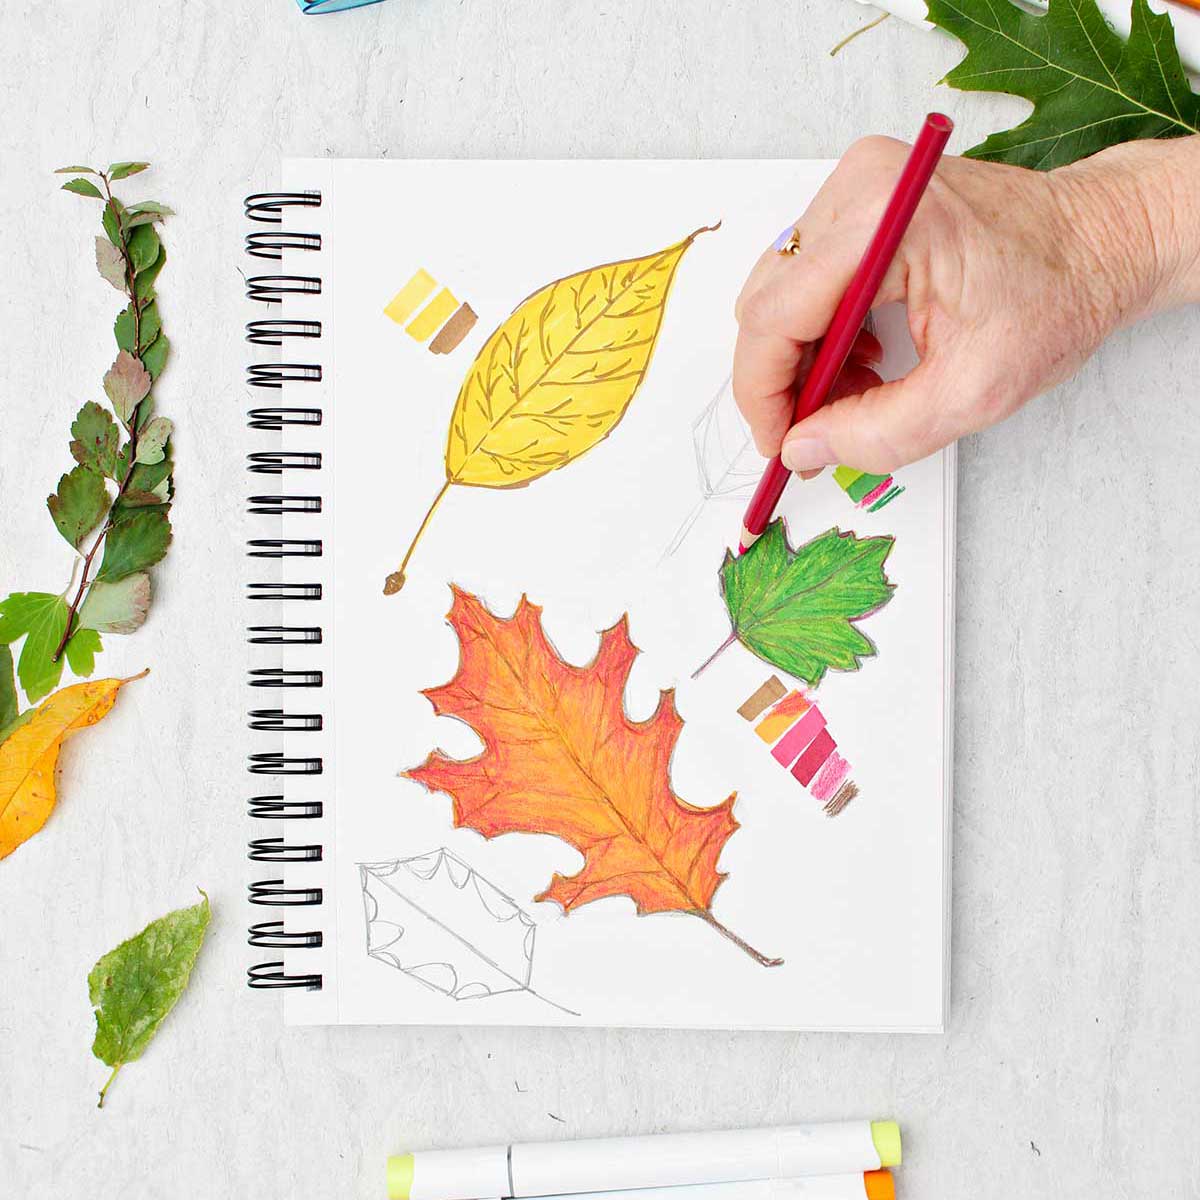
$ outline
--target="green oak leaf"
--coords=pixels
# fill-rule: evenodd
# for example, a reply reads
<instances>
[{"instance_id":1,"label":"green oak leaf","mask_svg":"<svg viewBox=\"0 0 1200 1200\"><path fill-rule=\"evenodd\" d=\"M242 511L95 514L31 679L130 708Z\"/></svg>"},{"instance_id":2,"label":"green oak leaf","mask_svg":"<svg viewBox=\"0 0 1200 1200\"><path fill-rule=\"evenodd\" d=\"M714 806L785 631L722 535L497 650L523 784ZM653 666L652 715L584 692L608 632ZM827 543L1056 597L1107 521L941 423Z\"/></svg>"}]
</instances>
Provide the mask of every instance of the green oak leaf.
<instances>
[{"instance_id":1,"label":"green oak leaf","mask_svg":"<svg viewBox=\"0 0 1200 1200\"><path fill-rule=\"evenodd\" d=\"M112 584L99 579L91 584L78 614L79 630L92 630L123 634L132 633L145 622L151 598L151 582L148 574L138 572ZM78 631L71 640L79 637Z\"/></svg>"},{"instance_id":2,"label":"green oak leaf","mask_svg":"<svg viewBox=\"0 0 1200 1200\"><path fill-rule=\"evenodd\" d=\"M889 535L864 538L832 528L792 551L789 546L783 520L775 520L747 553L736 557L728 550L720 571L721 588L733 627L729 638L721 650L738 640L760 659L814 686L820 682L827 669L857 670L862 658L875 655L875 645L858 628L856 622L878 610L890 599L895 587L884 574L884 564L895 542Z\"/></svg>"},{"instance_id":3,"label":"green oak leaf","mask_svg":"<svg viewBox=\"0 0 1200 1200\"><path fill-rule=\"evenodd\" d=\"M117 290L124 294L126 289L125 260L120 250L104 237L96 236L95 241L95 253L97 268L101 276Z\"/></svg>"},{"instance_id":4,"label":"green oak leaf","mask_svg":"<svg viewBox=\"0 0 1200 1200\"><path fill-rule=\"evenodd\" d=\"M110 164L108 171L110 180L116 181L141 172L150 167L148 162L126 161Z\"/></svg>"},{"instance_id":5,"label":"green oak leaf","mask_svg":"<svg viewBox=\"0 0 1200 1200\"><path fill-rule=\"evenodd\" d=\"M77 676L85 678L91 676L95 668L95 656L103 650L100 635L94 628L77 628L68 640L64 648L66 660L72 672Z\"/></svg>"},{"instance_id":6,"label":"green oak leaf","mask_svg":"<svg viewBox=\"0 0 1200 1200\"><path fill-rule=\"evenodd\" d=\"M139 1058L183 993L202 947L211 917L208 897L201 889L202 901L194 906L178 909L156 920L98 960L88 977L89 997L95 1011L96 1033L91 1052L113 1070L99 1093L98 1107L103 1107L107 1091L122 1066Z\"/></svg>"},{"instance_id":7,"label":"green oak leaf","mask_svg":"<svg viewBox=\"0 0 1200 1200\"><path fill-rule=\"evenodd\" d=\"M64 538L76 549L97 526L108 511L110 501L101 475L87 466L80 465L61 477L56 492L47 498L47 505L56 527Z\"/></svg>"},{"instance_id":8,"label":"green oak leaf","mask_svg":"<svg viewBox=\"0 0 1200 1200\"><path fill-rule=\"evenodd\" d=\"M0 741L3 741L3 732L17 719L19 712L15 681L13 659L9 645L0 645Z\"/></svg>"},{"instance_id":9,"label":"green oak leaf","mask_svg":"<svg viewBox=\"0 0 1200 1200\"><path fill-rule=\"evenodd\" d=\"M105 541L104 557L96 577L99 581L116 582L152 566L163 558L171 541L172 534L166 507L118 508Z\"/></svg>"},{"instance_id":10,"label":"green oak leaf","mask_svg":"<svg viewBox=\"0 0 1200 1200\"><path fill-rule=\"evenodd\" d=\"M120 432L110 413L98 403L89 400L80 410L71 426L73 439L70 445L71 454L80 465L90 468L111 479L116 479L117 460L120 443Z\"/></svg>"},{"instance_id":11,"label":"green oak leaf","mask_svg":"<svg viewBox=\"0 0 1200 1200\"><path fill-rule=\"evenodd\" d=\"M31 592L10 594L0 605L0 643L10 645L21 637L25 638L18 662L18 677L30 703L34 705L57 687L62 675L63 660L51 661L67 625L68 607L62 596Z\"/></svg>"},{"instance_id":12,"label":"green oak leaf","mask_svg":"<svg viewBox=\"0 0 1200 1200\"><path fill-rule=\"evenodd\" d=\"M1034 102L1033 114L1015 128L994 134L967 152L967 156L1046 170L1086 157L1108 146L1136 139L1182 136L1200 132L1200 97L1191 90L1179 58L1170 17L1152 12L1146 0L1132 0L1130 37L1122 39L1109 25L1093 0L1050 0L1046 15L1035 15L1010 0L928 0L928 19L960 40L967 48L966 56L944 79L959 90L1006 92Z\"/></svg>"},{"instance_id":13,"label":"green oak leaf","mask_svg":"<svg viewBox=\"0 0 1200 1200\"><path fill-rule=\"evenodd\" d=\"M63 184L61 189L86 197L100 199L104 198L99 189L87 179L76 177Z\"/></svg>"},{"instance_id":14,"label":"green oak leaf","mask_svg":"<svg viewBox=\"0 0 1200 1200\"><path fill-rule=\"evenodd\" d=\"M138 405L150 391L152 379L142 362L126 349L122 349L103 380L104 389L120 421L128 427Z\"/></svg>"}]
</instances>

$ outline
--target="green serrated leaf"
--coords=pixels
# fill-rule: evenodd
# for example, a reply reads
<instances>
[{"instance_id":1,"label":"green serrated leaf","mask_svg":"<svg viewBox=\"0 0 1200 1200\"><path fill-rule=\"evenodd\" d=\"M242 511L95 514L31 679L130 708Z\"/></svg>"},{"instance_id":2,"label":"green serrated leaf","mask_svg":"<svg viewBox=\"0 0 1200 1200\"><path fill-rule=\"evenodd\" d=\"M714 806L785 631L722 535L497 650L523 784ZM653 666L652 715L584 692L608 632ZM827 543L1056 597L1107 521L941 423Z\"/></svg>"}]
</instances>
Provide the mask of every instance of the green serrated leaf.
<instances>
[{"instance_id":1,"label":"green serrated leaf","mask_svg":"<svg viewBox=\"0 0 1200 1200\"><path fill-rule=\"evenodd\" d=\"M0 645L0 743L4 740L3 732L17 719L19 712L15 681L14 664L10 648L7 644Z\"/></svg>"},{"instance_id":2,"label":"green serrated leaf","mask_svg":"<svg viewBox=\"0 0 1200 1200\"><path fill-rule=\"evenodd\" d=\"M161 462L153 464L135 464L128 485L117 506L130 508L161 505L170 500L172 494L171 479L174 464L168 454Z\"/></svg>"},{"instance_id":3,"label":"green serrated leaf","mask_svg":"<svg viewBox=\"0 0 1200 1200\"><path fill-rule=\"evenodd\" d=\"M120 441L120 432L110 413L102 405L90 400L80 410L71 426L72 439L70 451L77 463L90 468L111 479L117 479L116 467Z\"/></svg>"},{"instance_id":4,"label":"green serrated leaf","mask_svg":"<svg viewBox=\"0 0 1200 1200\"><path fill-rule=\"evenodd\" d=\"M55 169L54 173L59 174L86 174L99 175L94 169L84 166L68 166Z\"/></svg>"},{"instance_id":5,"label":"green serrated leaf","mask_svg":"<svg viewBox=\"0 0 1200 1200\"><path fill-rule=\"evenodd\" d=\"M128 250L136 273L140 273L153 265L158 258L160 246L159 236L151 224L143 224L133 230L128 239Z\"/></svg>"},{"instance_id":6,"label":"green serrated leaf","mask_svg":"<svg viewBox=\"0 0 1200 1200\"><path fill-rule=\"evenodd\" d=\"M123 243L122 239L121 222L124 210L119 200L114 197L106 203L102 216L102 225L111 243L118 248L122 247Z\"/></svg>"},{"instance_id":7,"label":"green serrated leaf","mask_svg":"<svg viewBox=\"0 0 1200 1200\"><path fill-rule=\"evenodd\" d=\"M173 430L173 424L167 417L154 417L140 432L138 437L136 463L146 465L154 465L164 461L164 448Z\"/></svg>"},{"instance_id":8,"label":"green serrated leaf","mask_svg":"<svg viewBox=\"0 0 1200 1200\"><path fill-rule=\"evenodd\" d=\"M79 465L61 477L56 492L47 498L47 505L55 525L61 534L75 549L79 549L85 538L98 526L108 510L110 502L101 474L87 466Z\"/></svg>"},{"instance_id":9,"label":"green serrated leaf","mask_svg":"<svg viewBox=\"0 0 1200 1200\"><path fill-rule=\"evenodd\" d=\"M64 652L67 663L74 674L79 677L86 678L91 676L95 668L95 656L103 650L99 632L91 628L77 628L65 645Z\"/></svg>"},{"instance_id":10,"label":"green serrated leaf","mask_svg":"<svg viewBox=\"0 0 1200 1200\"><path fill-rule=\"evenodd\" d=\"M83 178L73 178L62 185L62 189L88 198L104 199L103 195L93 183Z\"/></svg>"},{"instance_id":11,"label":"green serrated leaf","mask_svg":"<svg viewBox=\"0 0 1200 1200\"><path fill-rule=\"evenodd\" d=\"M153 297L154 291L154 284L166 261L166 249L160 245L158 256L153 264L139 272L135 279L135 295L139 301L146 301Z\"/></svg>"},{"instance_id":12,"label":"green serrated leaf","mask_svg":"<svg viewBox=\"0 0 1200 1200\"><path fill-rule=\"evenodd\" d=\"M103 387L119 420L128 428L138 406L149 392L152 384L152 379L142 362L127 350L122 349L104 378Z\"/></svg>"},{"instance_id":13,"label":"green serrated leaf","mask_svg":"<svg viewBox=\"0 0 1200 1200\"><path fill-rule=\"evenodd\" d=\"M116 181L128 177L146 170L150 164L145 162L128 161L115 163L109 165L108 174L111 181Z\"/></svg>"},{"instance_id":14,"label":"green serrated leaf","mask_svg":"<svg viewBox=\"0 0 1200 1200\"><path fill-rule=\"evenodd\" d=\"M169 353L170 345L168 338L165 334L160 333L150 346L144 350L142 357L145 366L153 379L157 380L166 364Z\"/></svg>"},{"instance_id":15,"label":"green serrated leaf","mask_svg":"<svg viewBox=\"0 0 1200 1200\"><path fill-rule=\"evenodd\" d=\"M0 604L0 642L9 645L21 638L25 639L18 661L18 677L30 703L35 704L55 689L60 681L63 667L62 658L53 663L52 657L67 627L68 607L62 596L45 593L13 593Z\"/></svg>"},{"instance_id":16,"label":"green serrated leaf","mask_svg":"<svg viewBox=\"0 0 1200 1200\"><path fill-rule=\"evenodd\" d=\"M89 629L123 635L132 633L145 622L151 599L151 582L148 574L137 573L114 583L96 581L91 584L77 616L80 629Z\"/></svg>"},{"instance_id":17,"label":"green serrated leaf","mask_svg":"<svg viewBox=\"0 0 1200 1200\"><path fill-rule=\"evenodd\" d=\"M114 324L114 336L119 348L132 354L136 349L136 323L132 306L127 306L116 318Z\"/></svg>"},{"instance_id":18,"label":"green serrated leaf","mask_svg":"<svg viewBox=\"0 0 1200 1200\"><path fill-rule=\"evenodd\" d=\"M126 291L126 273L125 261L119 249L104 237L96 236L95 243L97 268L101 276L123 295Z\"/></svg>"},{"instance_id":19,"label":"green serrated leaf","mask_svg":"<svg viewBox=\"0 0 1200 1200\"><path fill-rule=\"evenodd\" d=\"M100 1093L98 1106L102 1106L108 1089L121 1066L139 1058L154 1037L160 1025L183 994L205 938L210 919L208 896L202 891L203 901L191 907L179 909L151 922L142 931L103 956L88 975L89 997L95 1010L96 1033L92 1049L94 1055L113 1070Z\"/></svg>"},{"instance_id":20,"label":"green serrated leaf","mask_svg":"<svg viewBox=\"0 0 1200 1200\"><path fill-rule=\"evenodd\" d=\"M721 587L733 629L726 646L736 639L762 660L815 686L829 669L857 670L861 659L876 654L875 645L858 628L856 622L878 610L890 599L894 588L884 573L884 564L895 542L892 537L859 538L852 532L843 533L835 527L791 551L782 519L773 522L747 553L736 557L728 551L720 571Z\"/></svg>"},{"instance_id":21,"label":"green serrated leaf","mask_svg":"<svg viewBox=\"0 0 1200 1200\"><path fill-rule=\"evenodd\" d=\"M1181 136L1200 132L1200 97L1191 91L1179 58L1170 17L1154 13L1145 0L1132 0L1130 37L1125 41L1113 30L1093 0L1050 0L1046 15L1034 15L1009 0L928 0L928 19L963 42L968 54L944 79L959 90L1005 92L1033 101L1034 112L1016 128L994 134L967 152L968 156L1046 170L1089 156L1106 147L1135 139Z\"/></svg>"},{"instance_id":22,"label":"green serrated leaf","mask_svg":"<svg viewBox=\"0 0 1200 1200\"><path fill-rule=\"evenodd\" d=\"M175 215L173 210L167 206L158 202L150 201L143 201L129 206L127 212L135 214L151 215L159 219Z\"/></svg>"},{"instance_id":23,"label":"green serrated leaf","mask_svg":"<svg viewBox=\"0 0 1200 1200\"><path fill-rule=\"evenodd\" d=\"M172 534L168 515L165 507L128 508L122 505L117 511L105 542L104 558L95 579L110 582L115 582L135 573L143 571L162 559L170 543Z\"/></svg>"},{"instance_id":24,"label":"green serrated leaf","mask_svg":"<svg viewBox=\"0 0 1200 1200\"><path fill-rule=\"evenodd\" d=\"M152 300L141 309L141 332L140 343L143 356L150 350L161 332L161 320L156 301Z\"/></svg>"}]
</instances>

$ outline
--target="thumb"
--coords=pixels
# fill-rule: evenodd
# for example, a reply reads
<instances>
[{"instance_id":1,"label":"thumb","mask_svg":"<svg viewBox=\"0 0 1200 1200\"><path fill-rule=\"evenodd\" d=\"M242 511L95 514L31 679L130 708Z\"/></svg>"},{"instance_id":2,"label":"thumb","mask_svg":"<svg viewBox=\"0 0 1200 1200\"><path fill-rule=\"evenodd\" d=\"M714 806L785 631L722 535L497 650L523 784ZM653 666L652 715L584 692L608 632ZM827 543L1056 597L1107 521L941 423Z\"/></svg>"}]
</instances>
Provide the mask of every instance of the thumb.
<instances>
[{"instance_id":1,"label":"thumb","mask_svg":"<svg viewBox=\"0 0 1200 1200\"><path fill-rule=\"evenodd\" d=\"M789 430L780 449L784 465L794 472L809 471L837 463L872 472L888 472L928 456L968 431L951 401L950 374L945 362L931 357L922 361L906 376L833 401Z\"/></svg>"}]
</instances>

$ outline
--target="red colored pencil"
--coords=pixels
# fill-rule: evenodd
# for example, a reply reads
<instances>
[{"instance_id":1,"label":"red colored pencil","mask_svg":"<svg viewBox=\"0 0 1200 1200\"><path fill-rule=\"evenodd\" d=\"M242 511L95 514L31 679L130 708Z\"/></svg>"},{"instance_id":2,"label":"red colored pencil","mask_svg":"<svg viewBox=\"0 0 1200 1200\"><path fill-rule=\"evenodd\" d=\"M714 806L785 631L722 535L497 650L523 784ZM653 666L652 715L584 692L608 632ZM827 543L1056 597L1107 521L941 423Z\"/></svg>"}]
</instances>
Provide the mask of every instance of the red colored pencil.
<instances>
[{"instance_id":1,"label":"red colored pencil","mask_svg":"<svg viewBox=\"0 0 1200 1200\"><path fill-rule=\"evenodd\" d=\"M952 130L954 122L941 113L929 113L917 137L877 229L831 321L795 403L793 424L805 419L824 404L845 363L859 331L938 162ZM791 474L778 455L769 462L747 508L739 542L739 554L746 552L766 529Z\"/></svg>"}]
</instances>

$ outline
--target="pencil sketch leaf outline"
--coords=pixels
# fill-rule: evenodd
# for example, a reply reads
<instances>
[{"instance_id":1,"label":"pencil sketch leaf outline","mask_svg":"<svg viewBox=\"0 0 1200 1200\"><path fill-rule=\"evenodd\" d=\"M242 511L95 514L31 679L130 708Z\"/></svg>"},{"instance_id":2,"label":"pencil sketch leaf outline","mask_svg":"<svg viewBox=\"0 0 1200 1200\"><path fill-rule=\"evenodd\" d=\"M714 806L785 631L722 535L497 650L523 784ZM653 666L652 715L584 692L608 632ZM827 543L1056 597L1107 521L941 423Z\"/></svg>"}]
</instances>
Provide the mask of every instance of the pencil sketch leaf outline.
<instances>
[{"instance_id":1,"label":"pencil sketch leaf outline","mask_svg":"<svg viewBox=\"0 0 1200 1200\"><path fill-rule=\"evenodd\" d=\"M492 996L525 992L573 1017L581 1014L547 999L531 986L537 925L512 898L444 846L425 853L401 859L358 863L363 899L367 955L391 967L433 991L456 1001L485 999ZM405 937L413 948L411 956L400 954ZM377 895L372 884L386 890L388 896Z\"/></svg>"}]
</instances>

